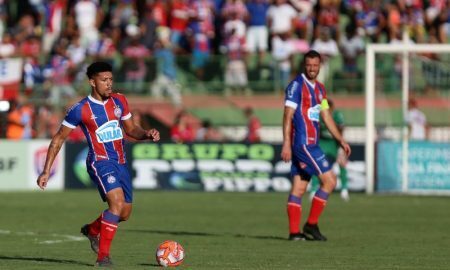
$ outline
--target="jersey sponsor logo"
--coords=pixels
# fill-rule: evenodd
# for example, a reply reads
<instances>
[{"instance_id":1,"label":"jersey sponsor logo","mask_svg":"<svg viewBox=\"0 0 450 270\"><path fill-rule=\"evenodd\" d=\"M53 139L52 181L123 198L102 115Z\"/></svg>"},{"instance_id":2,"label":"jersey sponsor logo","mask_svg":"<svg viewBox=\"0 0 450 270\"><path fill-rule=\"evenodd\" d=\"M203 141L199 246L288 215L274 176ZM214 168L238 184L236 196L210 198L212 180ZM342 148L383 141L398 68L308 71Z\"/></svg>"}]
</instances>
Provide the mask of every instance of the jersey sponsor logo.
<instances>
[{"instance_id":1,"label":"jersey sponsor logo","mask_svg":"<svg viewBox=\"0 0 450 270\"><path fill-rule=\"evenodd\" d=\"M297 81L293 81L291 85L288 90L288 94L287 92L289 98L292 98L294 96L294 92L297 90L298 86L299 85Z\"/></svg>"},{"instance_id":2,"label":"jersey sponsor logo","mask_svg":"<svg viewBox=\"0 0 450 270\"><path fill-rule=\"evenodd\" d=\"M122 114L122 109L121 111L120 107L115 107L114 110L114 115L118 118L120 118Z\"/></svg>"},{"instance_id":3,"label":"jersey sponsor logo","mask_svg":"<svg viewBox=\"0 0 450 270\"><path fill-rule=\"evenodd\" d=\"M107 122L101 126L95 131L97 139L97 141L101 143L105 143L117 140L123 139L123 136L121 128L119 127L119 123L116 119L111 121Z\"/></svg>"},{"instance_id":4,"label":"jersey sponsor logo","mask_svg":"<svg viewBox=\"0 0 450 270\"><path fill-rule=\"evenodd\" d=\"M312 121L314 121L319 122L320 118L320 114L321 106L322 105L318 104L313 107L309 108L307 112L308 116L308 118Z\"/></svg>"}]
</instances>

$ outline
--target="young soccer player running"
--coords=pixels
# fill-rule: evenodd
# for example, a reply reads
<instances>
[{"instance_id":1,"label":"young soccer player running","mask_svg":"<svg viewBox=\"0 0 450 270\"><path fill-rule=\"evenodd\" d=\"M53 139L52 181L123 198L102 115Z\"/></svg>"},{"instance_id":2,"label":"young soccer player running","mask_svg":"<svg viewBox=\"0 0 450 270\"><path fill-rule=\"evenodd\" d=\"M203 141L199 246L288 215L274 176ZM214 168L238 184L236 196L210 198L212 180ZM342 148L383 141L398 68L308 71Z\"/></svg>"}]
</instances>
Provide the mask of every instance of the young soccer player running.
<instances>
[{"instance_id":1,"label":"young soccer player running","mask_svg":"<svg viewBox=\"0 0 450 270\"><path fill-rule=\"evenodd\" d=\"M320 231L318 225L319 218L327 202L329 195L336 186L336 177L331 169L331 165L318 145L319 133L319 121L321 116L329 131L338 142L348 157L352 151L341 135L329 111L326 92L324 86L316 80L320 70L321 57L318 52L311 50L305 54L303 62L304 72L295 78L286 89L283 122L283 143L281 157L285 162L292 161L291 165L292 187L288 199L287 208L289 223L289 240L315 240L326 241L327 239ZM302 199L312 175L317 175L321 182L320 188L315 193L308 218L301 233L300 227L302 208Z\"/></svg>"},{"instance_id":2,"label":"young soccer player running","mask_svg":"<svg viewBox=\"0 0 450 270\"><path fill-rule=\"evenodd\" d=\"M49 146L43 171L37 179L37 184L41 189L45 189L49 178L50 169L63 143L72 130L80 125L87 139L89 146L89 151L86 162L88 172L92 180L97 186L102 199L108 203L108 209L101 213L99 217L91 223L83 226L80 231L90 240L91 248L97 255L96 266L105 267L112 266L109 252L111 244L120 221L125 221L129 218L132 208L132 183L126 165L126 159L124 149L124 136L122 132L122 128L128 136L138 140L145 140L149 139L155 142L161 137L156 129L145 130L133 123L125 96L113 92L112 88L113 82L112 67L106 62L94 62L87 69L87 75L91 89L91 94L80 101L69 109L59 130L53 137Z\"/></svg>"}]
</instances>

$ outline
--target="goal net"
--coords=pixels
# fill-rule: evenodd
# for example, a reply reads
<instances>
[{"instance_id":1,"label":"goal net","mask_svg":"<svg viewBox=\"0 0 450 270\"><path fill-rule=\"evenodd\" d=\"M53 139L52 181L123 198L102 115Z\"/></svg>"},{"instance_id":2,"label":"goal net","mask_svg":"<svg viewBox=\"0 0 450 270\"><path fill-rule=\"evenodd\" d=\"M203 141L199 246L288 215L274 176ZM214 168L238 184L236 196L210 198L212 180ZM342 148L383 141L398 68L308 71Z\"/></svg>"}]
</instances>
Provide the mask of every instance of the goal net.
<instances>
[{"instance_id":1,"label":"goal net","mask_svg":"<svg viewBox=\"0 0 450 270\"><path fill-rule=\"evenodd\" d=\"M374 192L389 192L421 194L445 194L450 195L450 60L450 44L417 44L403 43L401 44L370 44L366 49L366 76L365 80L366 96L366 151L365 155L366 163L366 192L370 194Z\"/></svg>"}]
</instances>

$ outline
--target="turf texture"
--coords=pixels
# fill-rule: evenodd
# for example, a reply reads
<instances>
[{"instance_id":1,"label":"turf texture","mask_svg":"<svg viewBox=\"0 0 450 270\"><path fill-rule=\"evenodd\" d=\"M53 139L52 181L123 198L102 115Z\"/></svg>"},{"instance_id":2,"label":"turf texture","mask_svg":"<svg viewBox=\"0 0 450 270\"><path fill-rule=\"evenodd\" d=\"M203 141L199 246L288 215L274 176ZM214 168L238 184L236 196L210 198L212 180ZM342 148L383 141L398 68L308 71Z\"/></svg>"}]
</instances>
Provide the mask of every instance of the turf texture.
<instances>
[{"instance_id":1,"label":"turf texture","mask_svg":"<svg viewBox=\"0 0 450 270\"><path fill-rule=\"evenodd\" d=\"M351 201L347 203L341 200L336 193L332 196L319 224L323 234L328 237L328 242L287 242L286 193L220 193L136 191L134 197L134 211L129 221L120 224L111 252L116 269L158 269L155 259L155 251L158 243L169 239L177 241L184 246L186 253L185 261L179 269L402 269L450 269L450 217L448 197L422 197L412 196L351 194ZM0 203L2 210L0 221L0 269L91 269L96 257L90 249L88 241L79 234L80 226L96 218L105 207L94 190L85 191L0 193ZM309 201L305 198L303 204L304 213L309 211Z\"/></svg>"}]
</instances>

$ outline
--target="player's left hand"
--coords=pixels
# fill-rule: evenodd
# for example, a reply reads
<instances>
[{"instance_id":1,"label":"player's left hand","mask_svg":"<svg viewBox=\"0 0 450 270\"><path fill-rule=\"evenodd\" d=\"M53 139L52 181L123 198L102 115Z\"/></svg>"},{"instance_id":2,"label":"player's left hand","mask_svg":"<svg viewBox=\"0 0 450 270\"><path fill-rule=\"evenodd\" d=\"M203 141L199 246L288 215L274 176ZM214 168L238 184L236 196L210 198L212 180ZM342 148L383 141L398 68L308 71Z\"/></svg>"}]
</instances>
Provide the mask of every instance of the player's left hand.
<instances>
[{"instance_id":1,"label":"player's left hand","mask_svg":"<svg viewBox=\"0 0 450 270\"><path fill-rule=\"evenodd\" d=\"M341 146L345 153L347 157L349 157L351 153L351 148L348 143L346 143L343 139L340 143Z\"/></svg>"},{"instance_id":2,"label":"player's left hand","mask_svg":"<svg viewBox=\"0 0 450 270\"><path fill-rule=\"evenodd\" d=\"M158 130L154 129L149 129L151 130L147 130L146 133L147 137L151 139L155 142L159 141L160 139L160 134Z\"/></svg>"}]
</instances>

